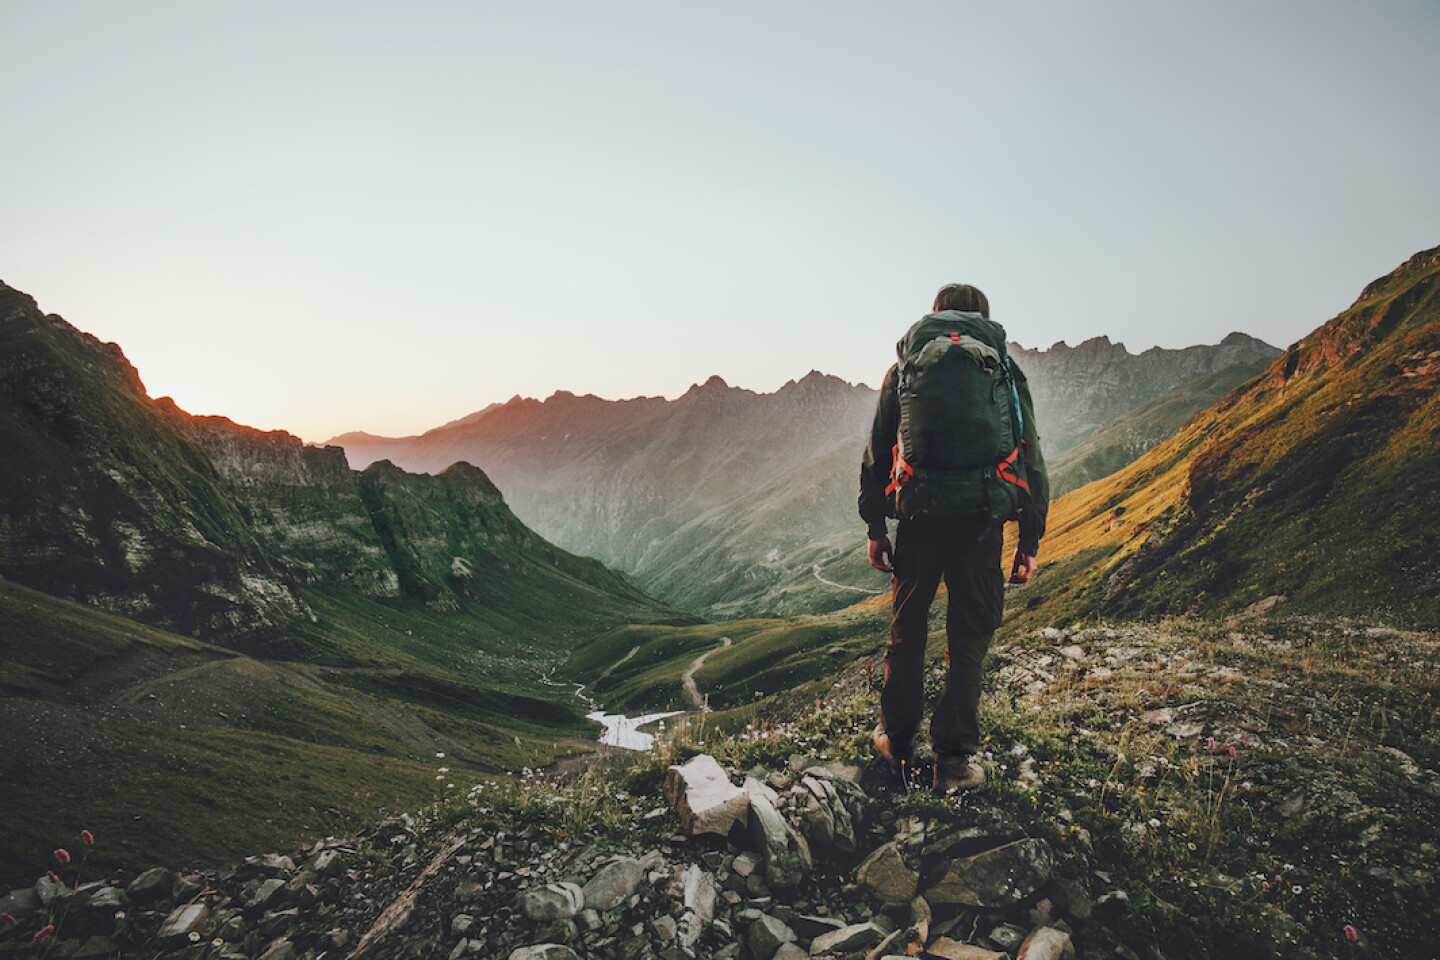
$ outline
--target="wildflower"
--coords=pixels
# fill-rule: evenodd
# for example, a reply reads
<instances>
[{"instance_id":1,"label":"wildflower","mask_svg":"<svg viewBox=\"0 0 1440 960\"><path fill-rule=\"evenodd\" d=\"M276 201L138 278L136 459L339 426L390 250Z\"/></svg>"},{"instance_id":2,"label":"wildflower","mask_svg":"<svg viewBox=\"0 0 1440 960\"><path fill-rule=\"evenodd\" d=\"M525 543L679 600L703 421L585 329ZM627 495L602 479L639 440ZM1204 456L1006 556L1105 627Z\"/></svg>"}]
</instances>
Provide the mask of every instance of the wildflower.
<instances>
[{"instance_id":1,"label":"wildflower","mask_svg":"<svg viewBox=\"0 0 1440 960\"><path fill-rule=\"evenodd\" d=\"M1158 818L1153 818L1148 821L1149 828L1153 829L1157 829L1161 827L1161 823Z\"/></svg>"},{"instance_id":2,"label":"wildflower","mask_svg":"<svg viewBox=\"0 0 1440 960\"><path fill-rule=\"evenodd\" d=\"M223 946L225 941L220 937L216 936L211 942L211 945L215 947L219 947Z\"/></svg>"},{"instance_id":3,"label":"wildflower","mask_svg":"<svg viewBox=\"0 0 1440 960\"><path fill-rule=\"evenodd\" d=\"M1228 756L1233 760L1237 755L1237 751L1235 745L1230 745L1228 748Z\"/></svg>"},{"instance_id":4,"label":"wildflower","mask_svg":"<svg viewBox=\"0 0 1440 960\"><path fill-rule=\"evenodd\" d=\"M199 942L201 938L198 931L191 931L188 935L188 939L193 943Z\"/></svg>"},{"instance_id":5,"label":"wildflower","mask_svg":"<svg viewBox=\"0 0 1440 960\"><path fill-rule=\"evenodd\" d=\"M56 884L61 884L61 881L58 875L52 870L47 870L46 875L47 879Z\"/></svg>"},{"instance_id":6,"label":"wildflower","mask_svg":"<svg viewBox=\"0 0 1440 960\"><path fill-rule=\"evenodd\" d=\"M1197 845L1193 842L1187 842L1187 849L1191 851L1197 850Z\"/></svg>"},{"instance_id":7,"label":"wildflower","mask_svg":"<svg viewBox=\"0 0 1440 960\"><path fill-rule=\"evenodd\" d=\"M1353 925L1347 924L1342 928L1347 941L1354 942L1358 940L1358 933L1356 929Z\"/></svg>"},{"instance_id":8,"label":"wildflower","mask_svg":"<svg viewBox=\"0 0 1440 960\"><path fill-rule=\"evenodd\" d=\"M82 841L87 846L94 846L95 840L93 834L87 829L83 829L80 834Z\"/></svg>"},{"instance_id":9,"label":"wildflower","mask_svg":"<svg viewBox=\"0 0 1440 960\"><path fill-rule=\"evenodd\" d=\"M450 768L446 767L438 767L438 772L442 774L449 772Z\"/></svg>"},{"instance_id":10,"label":"wildflower","mask_svg":"<svg viewBox=\"0 0 1440 960\"><path fill-rule=\"evenodd\" d=\"M1292 894L1297 895L1297 896L1303 892L1303 886L1297 884L1292 886L1291 890Z\"/></svg>"},{"instance_id":11,"label":"wildflower","mask_svg":"<svg viewBox=\"0 0 1440 960\"><path fill-rule=\"evenodd\" d=\"M71 857L67 850L63 848L58 848L53 851L53 855L58 862L62 864L67 864L71 862Z\"/></svg>"},{"instance_id":12,"label":"wildflower","mask_svg":"<svg viewBox=\"0 0 1440 960\"><path fill-rule=\"evenodd\" d=\"M438 759L444 759L445 755L445 752L437 752L434 756Z\"/></svg>"},{"instance_id":13,"label":"wildflower","mask_svg":"<svg viewBox=\"0 0 1440 960\"><path fill-rule=\"evenodd\" d=\"M43 945L54 932L56 928L53 924L47 924L35 933L32 939L32 945Z\"/></svg>"},{"instance_id":14,"label":"wildflower","mask_svg":"<svg viewBox=\"0 0 1440 960\"><path fill-rule=\"evenodd\" d=\"M1216 748L1217 745L1214 737L1208 737L1207 740L1207 748L1213 752Z\"/></svg>"},{"instance_id":15,"label":"wildflower","mask_svg":"<svg viewBox=\"0 0 1440 960\"><path fill-rule=\"evenodd\" d=\"M1263 891L1268 892L1271 887L1270 883L1267 881L1263 881L1261 885Z\"/></svg>"},{"instance_id":16,"label":"wildflower","mask_svg":"<svg viewBox=\"0 0 1440 960\"><path fill-rule=\"evenodd\" d=\"M0 913L0 923L2 923L8 928L13 928L17 925L17 921L10 913L6 912L7 913Z\"/></svg>"},{"instance_id":17,"label":"wildflower","mask_svg":"<svg viewBox=\"0 0 1440 960\"><path fill-rule=\"evenodd\" d=\"M114 915L114 917L117 921L125 919L126 915L125 911L121 910L117 910Z\"/></svg>"}]
</instances>

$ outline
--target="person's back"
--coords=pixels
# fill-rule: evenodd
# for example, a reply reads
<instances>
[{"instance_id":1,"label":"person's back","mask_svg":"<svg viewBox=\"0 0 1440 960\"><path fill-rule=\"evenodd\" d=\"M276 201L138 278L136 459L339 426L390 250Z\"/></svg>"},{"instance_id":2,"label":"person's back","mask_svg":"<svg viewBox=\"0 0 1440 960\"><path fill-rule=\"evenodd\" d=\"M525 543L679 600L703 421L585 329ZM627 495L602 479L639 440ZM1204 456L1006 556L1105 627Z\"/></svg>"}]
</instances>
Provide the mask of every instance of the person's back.
<instances>
[{"instance_id":1,"label":"person's back","mask_svg":"<svg viewBox=\"0 0 1440 960\"><path fill-rule=\"evenodd\" d=\"M1008 356L1003 328L991 321L985 295L969 285L951 284L937 294L932 312L915 324L897 346L898 361L886 374L861 468L859 510L867 526L870 563L893 576L893 607L875 749L894 771L902 773L924 712L923 672L929 609L942 578L948 591L946 624L949 656L946 681L931 720L936 787L970 788L983 782L983 771L967 759L979 749L978 706L983 660L1003 614L1004 580L1000 565L1004 521L1019 520L1020 538L1011 573L1014 582L1027 582L1034 574L1048 506L1048 486L1032 402L1024 376ZM887 516L899 520L893 549L888 535Z\"/></svg>"}]
</instances>

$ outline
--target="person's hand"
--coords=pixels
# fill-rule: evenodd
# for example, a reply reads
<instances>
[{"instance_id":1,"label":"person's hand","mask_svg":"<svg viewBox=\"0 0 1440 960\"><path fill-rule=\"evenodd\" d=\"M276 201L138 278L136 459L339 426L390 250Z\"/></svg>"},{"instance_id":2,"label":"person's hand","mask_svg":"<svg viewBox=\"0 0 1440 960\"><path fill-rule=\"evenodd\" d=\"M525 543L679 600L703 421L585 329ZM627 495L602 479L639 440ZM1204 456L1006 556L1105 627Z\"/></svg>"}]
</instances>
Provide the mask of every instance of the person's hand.
<instances>
[{"instance_id":1,"label":"person's hand","mask_svg":"<svg viewBox=\"0 0 1440 960\"><path fill-rule=\"evenodd\" d=\"M891 544L887 535L877 539L871 539L868 543L868 558L871 565L878 570L888 573L893 573L893 553Z\"/></svg>"},{"instance_id":2,"label":"person's hand","mask_svg":"<svg viewBox=\"0 0 1440 960\"><path fill-rule=\"evenodd\" d=\"M1017 549L1015 553L1009 580L1013 584L1023 584L1029 582L1035 575L1038 569L1038 562L1035 556L1028 555Z\"/></svg>"}]
</instances>

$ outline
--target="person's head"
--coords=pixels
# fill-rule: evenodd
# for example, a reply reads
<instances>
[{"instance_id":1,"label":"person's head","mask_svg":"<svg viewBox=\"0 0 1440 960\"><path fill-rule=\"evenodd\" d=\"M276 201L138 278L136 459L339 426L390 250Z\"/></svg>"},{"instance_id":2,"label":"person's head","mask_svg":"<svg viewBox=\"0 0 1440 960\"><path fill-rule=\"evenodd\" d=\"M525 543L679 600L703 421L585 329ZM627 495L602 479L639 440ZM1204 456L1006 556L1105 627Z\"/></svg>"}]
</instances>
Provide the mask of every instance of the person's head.
<instances>
[{"instance_id":1,"label":"person's head","mask_svg":"<svg viewBox=\"0 0 1440 960\"><path fill-rule=\"evenodd\" d=\"M976 287L966 284L951 283L941 288L936 295L933 307L933 312L941 312L949 310L978 313L987 318L989 317L989 305L986 296Z\"/></svg>"}]
</instances>

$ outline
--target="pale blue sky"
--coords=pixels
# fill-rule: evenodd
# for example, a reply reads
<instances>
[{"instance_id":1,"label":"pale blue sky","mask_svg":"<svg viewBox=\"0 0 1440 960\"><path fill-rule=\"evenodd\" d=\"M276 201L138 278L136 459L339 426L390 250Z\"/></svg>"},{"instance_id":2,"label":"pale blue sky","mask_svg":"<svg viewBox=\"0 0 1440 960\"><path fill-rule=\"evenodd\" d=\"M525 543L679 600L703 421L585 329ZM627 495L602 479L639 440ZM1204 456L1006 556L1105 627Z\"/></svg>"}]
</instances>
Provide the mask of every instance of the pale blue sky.
<instances>
[{"instance_id":1,"label":"pale blue sky","mask_svg":"<svg viewBox=\"0 0 1440 960\"><path fill-rule=\"evenodd\" d=\"M1014 339L1033 347L1105 334L1136 349L1214 341L1239 328L1283 347L1349 304L1365 283L1440 239L1439 3L907 3L47 3L0 0L0 109L8 136L0 158L0 277L82 328L122 345L151 390L189 408L319 440L346 429L413 433L518 393L674 394L716 372L734 384L768 391L812 368L875 384L900 333L947 280L977 283Z\"/></svg>"}]
</instances>

